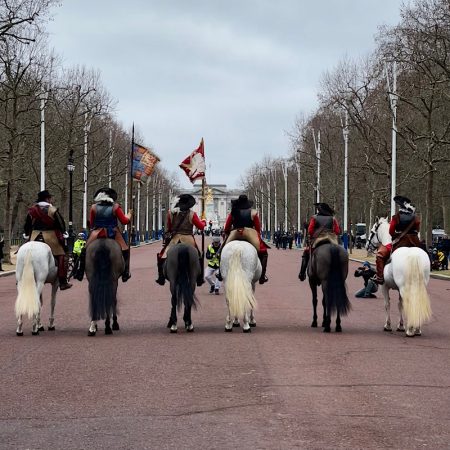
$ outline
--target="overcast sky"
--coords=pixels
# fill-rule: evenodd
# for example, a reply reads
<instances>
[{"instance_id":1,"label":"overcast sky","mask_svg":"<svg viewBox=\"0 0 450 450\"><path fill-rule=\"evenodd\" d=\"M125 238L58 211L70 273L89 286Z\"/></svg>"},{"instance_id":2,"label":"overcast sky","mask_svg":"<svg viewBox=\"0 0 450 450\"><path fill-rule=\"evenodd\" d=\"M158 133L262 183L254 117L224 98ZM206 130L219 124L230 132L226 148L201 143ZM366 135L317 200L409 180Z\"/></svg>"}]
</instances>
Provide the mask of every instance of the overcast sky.
<instances>
[{"instance_id":1,"label":"overcast sky","mask_svg":"<svg viewBox=\"0 0 450 450\"><path fill-rule=\"evenodd\" d=\"M65 66L80 64L100 70L103 84L118 102L117 119L130 130L133 120L144 140L143 144L153 147L162 160L162 165L170 171L180 171L179 178L185 188L191 184L177 166L204 138L208 183L238 187L239 178L253 163L261 160L265 155L288 156L291 146L285 132L293 128L296 117L314 112L320 78L324 71L333 69L343 56L362 57L374 48L374 37L380 24L398 24L401 0L205 0L64 0L63 5L54 11L54 18L49 27L51 44L62 57Z\"/></svg>"}]
</instances>

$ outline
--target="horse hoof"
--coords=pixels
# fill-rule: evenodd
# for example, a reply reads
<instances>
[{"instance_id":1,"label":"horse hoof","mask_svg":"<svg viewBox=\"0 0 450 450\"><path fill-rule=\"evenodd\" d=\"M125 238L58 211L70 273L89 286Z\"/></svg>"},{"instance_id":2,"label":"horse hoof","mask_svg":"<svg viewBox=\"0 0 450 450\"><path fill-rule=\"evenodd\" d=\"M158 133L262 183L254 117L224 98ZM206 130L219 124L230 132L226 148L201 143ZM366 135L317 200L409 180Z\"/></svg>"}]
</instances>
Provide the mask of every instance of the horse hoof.
<instances>
[{"instance_id":1,"label":"horse hoof","mask_svg":"<svg viewBox=\"0 0 450 450\"><path fill-rule=\"evenodd\" d=\"M186 325L185 328L187 332L194 332L194 328L193 324L189 324L191 325Z\"/></svg>"},{"instance_id":2,"label":"horse hoof","mask_svg":"<svg viewBox=\"0 0 450 450\"><path fill-rule=\"evenodd\" d=\"M416 336L421 336L422 335L421 330L416 330L414 334Z\"/></svg>"},{"instance_id":3,"label":"horse hoof","mask_svg":"<svg viewBox=\"0 0 450 450\"><path fill-rule=\"evenodd\" d=\"M325 327L323 330L324 333L330 333L331 331L332 330L328 327Z\"/></svg>"},{"instance_id":4,"label":"horse hoof","mask_svg":"<svg viewBox=\"0 0 450 450\"><path fill-rule=\"evenodd\" d=\"M48 331L55 331L55 326L48 326Z\"/></svg>"},{"instance_id":5,"label":"horse hoof","mask_svg":"<svg viewBox=\"0 0 450 450\"><path fill-rule=\"evenodd\" d=\"M105 335L112 335L113 333L112 329L109 327L107 328L105 328Z\"/></svg>"},{"instance_id":6,"label":"horse hoof","mask_svg":"<svg viewBox=\"0 0 450 450\"><path fill-rule=\"evenodd\" d=\"M405 330L405 328L403 327L397 327L396 331L400 332L404 332Z\"/></svg>"},{"instance_id":7,"label":"horse hoof","mask_svg":"<svg viewBox=\"0 0 450 450\"><path fill-rule=\"evenodd\" d=\"M250 333L252 331L250 327L248 329L244 328L243 327L243 332L246 333Z\"/></svg>"},{"instance_id":8,"label":"horse hoof","mask_svg":"<svg viewBox=\"0 0 450 450\"><path fill-rule=\"evenodd\" d=\"M96 331L90 331L89 329L88 334L88 336L91 337L96 335Z\"/></svg>"},{"instance_id":9,"label":"horse hoof","mask_svg":"<svg viewBox=\"0 0 450 450\"><path fill-rule=\"evenodd\" d=\"M114 322L112 325L112 330L117 331L121 330L120 329L118 322Z\"/></svg>"},{"instance_id":10,"label":"horse hoof","mask_svg":"<svg viewBox=\"0 0 450 450\"><path fill-rule=\"evenodd\" d=\"M240 327L240 323L238 322L233 322L233 327Z\"/></svg>"},{"instance_id":11,"label":"horse hoof","mask_svg":"<svg viewBox=\"0 0 450 450\"><path fill-rule=\"evenodd\" d=\"M311 325L312 326L310 327L317 328L317 322L315 321L313 321Z\"/></svg>"},{"instance_id":12,"label":"horse hoof","mask_svg":"<svg viewBox=\"0 0 450 450\"><path fill-rule=\"evenodd\" d=\"M41 331L45 331L45 330L44 326L41 325L38 329L39 333Z\"/></svg>"},{"instance_id":13,"label":"horse hoof","mask_svg":"<svg viewBox=\"0 0 450 450\"><path fill-rule=\"evenodd\" d=\"M392 328L389 326L384 326L383 331L388 332L392 332Z\"/></svg>"},{"instance_id":14,"label":"horse hoof","mask_svg":"<svg viewBox=\"0 0 450 450\"><path fill-rule=\"evenodd\" d=\"M225 327L225 332L232 332L233 330L232 326L231 328L229 328Z\"/></svg>"},{"instance_id":15,"label":"horse hoof","mask_svg":"<svg viewBox=\"0 0 450 450\"><path fill-rule=\"evenodd\" d=\"M335 332L342 332L342 327L340 326L336 326Z\"/></svg>"},{"instance_id":16,"label":"horse hoof","mask_svg":"<svg viewBox=\"0 0 450 450\"><path fill-rule=\"evenodd\" d=\"M32 335L39 335L39 331L34 331L33 330Z\"/></svg>"},{"instance_id":17,"label":"horse hoof","mask_svg":"<svg viewBox=\"0 0 450 450\"><path fill-rule=\"evenodd\" d=\"M249 326L253 328L256 327L256 322L252 322L248 324L251 325Z\"/></svg>"},{"instance_id":18,"label":"horse hoof","mask_svg":"<svg viewBox=\"0 0 450 450\"><path fill-rule=\"evenodd\" d=\"M16 332L16 335L18 336L22 336L25 334L22 332Z\"/></svg>"},{"instance_id":19,"label":"horse hoof","mask_svg":"<svg viewBox=\"0 0 450 450\"><path fill-rule=\"evenodd\" d=\"M415 336L415 335L413 332L412 334L408 332L405 333L406 337L407 337L411 338Z\"/></svg>"},{"instance_id":20,"label":"horse hoof","mask_svg":"<svg viewBox=\"0 0 450 450\"><path fill-rule=\"evenodd\" d=\"M177 325L172 325L170 328L170 333L177 333Z\"/></svg>"}]
</instances>

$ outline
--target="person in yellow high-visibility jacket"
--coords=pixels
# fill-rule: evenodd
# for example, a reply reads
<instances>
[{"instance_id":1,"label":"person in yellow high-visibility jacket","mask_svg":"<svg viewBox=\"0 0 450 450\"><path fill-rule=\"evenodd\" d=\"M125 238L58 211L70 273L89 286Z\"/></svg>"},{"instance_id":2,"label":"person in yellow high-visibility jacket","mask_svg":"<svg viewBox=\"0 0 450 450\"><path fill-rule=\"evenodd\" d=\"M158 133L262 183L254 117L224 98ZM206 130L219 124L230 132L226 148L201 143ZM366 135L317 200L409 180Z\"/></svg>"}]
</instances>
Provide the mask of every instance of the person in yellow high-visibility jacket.
<instances>
[{"instance_id":1,"label":"person in yellow high-visibility jacket","mask_svg":"<svg viewBox=\"0 0 450 450\"><path fill-rule=\"evenodd\" d=\"M219 251L221 242L219 236L213 236L212 244L208 246L206 256L208 263L207 267L205 271L205 280L209 283L210 287L210 294L214 293L218 296L221 285L221 282L217 279L216 275L218 271L220 263L218 251Z\"/></svg>"}]
</instances>

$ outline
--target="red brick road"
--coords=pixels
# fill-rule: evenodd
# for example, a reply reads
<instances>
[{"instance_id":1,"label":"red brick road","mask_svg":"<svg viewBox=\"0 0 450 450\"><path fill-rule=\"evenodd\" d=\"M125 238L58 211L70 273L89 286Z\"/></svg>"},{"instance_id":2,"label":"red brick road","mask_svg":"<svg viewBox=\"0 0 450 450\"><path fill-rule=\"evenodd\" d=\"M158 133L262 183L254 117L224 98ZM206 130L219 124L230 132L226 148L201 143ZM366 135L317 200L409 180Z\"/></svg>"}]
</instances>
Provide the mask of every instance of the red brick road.
<instances>
[{"instance_id":1,"label":"red brick road","mask_svg":"<svg viewBox=\"0 0 450 450\"><path fill-rule=\"evenodd\" d=\"M193 316L196 333L171 335L165 327L169 314L169 288L154 284L156 244L132 250L132 279L119 287L121 331L111 336L103 336L102 329L94 339L87 336L88 323L87 282L79 283L71 290L58 293L56 312L56 332L31 336L30 324L26 321L24 338L15 337L15 277L0 278L0 356L1 372L0 395L0 449L135 449L232 449L236 448L281 449L301 448L310 449L450 448L450 442L450 295L450 281L431 280L429 287L434 315L431 324L424 326L422 338L406 339L403 333L383 333L384 309L382 299L352 299L353 309L349 317L343 320L343 334L325 334L309 326L312 318L311 295L307 284L297 280L300 251L271 250L269 260L270 283L257 288L258 309L256 313L257 327L251 334L224 333L225 303L223 296L209 295L207 285L198 289L201 306ZM348 285L351 294L360 287L361 279L352 278L356 263L352 263ZM47 319L49 292L47 288L43 317ZM393 319L397 320L396 300L392 305Z\"/></svg>"}]
</instances>

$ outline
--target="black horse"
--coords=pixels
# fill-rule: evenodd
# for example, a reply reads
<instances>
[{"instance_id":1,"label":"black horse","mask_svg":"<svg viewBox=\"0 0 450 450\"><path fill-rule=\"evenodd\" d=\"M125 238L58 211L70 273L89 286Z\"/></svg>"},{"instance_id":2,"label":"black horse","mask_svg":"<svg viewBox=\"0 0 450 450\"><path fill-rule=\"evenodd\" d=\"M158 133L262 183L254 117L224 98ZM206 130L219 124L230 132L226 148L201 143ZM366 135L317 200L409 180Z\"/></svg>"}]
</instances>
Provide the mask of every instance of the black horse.
<instances>
[{"instance_id":1,"label":"black horse","mask_svg":"<svg viewBox=\"0 0 450 450\"><path fill-rule=\"evenodd\" d=\"M197 299L195 295L195 290L197 283L197 279L201 273L201 268L197 249L190 245L182 243L178 243L170 248L167 253L167 258L164 267L164 271L165 277L170 281L171 299L172 306L170 318L167 326L172 334L177 332L177 312L184 304L184 313L183 317L186 331L190 332L194 331L194 327L192 323L191 314L192 308L196 309L197 303Z\"/></svg>"},{"instance_id":2,"label":"black horse","mask_svg":"<svg viewBox=\"0 0 450 450\"><path fill-rule=\"evenodd\" d=\"M325 332L331 332L331 315L336 312L336 332L342 332L341 317L347 315L351 307L347 294L345 281L348 274L348 266L349 260L347 252L343 247L328 241L321 241L313 251L312 255L308 268L308 276L313 298L313 321L310 327L317 327L317 286L322 285L323 298L322 302L323 308L323 319L322 326Z\"/></svg>"},{"instance_id":3,"label":"black horse","mask_svg":"<svg viewBox=\"0 0 450 450\"><path fill-rule=\"evenodd\" d=\"M104 238L98 238L87 246L86 251L86 274L89 284L90 308L91 322L88 334L90 336L95 336L97 330L97 326L96 322L101 319L105 320L105 334L112 334L112 330L119 330L119 325L117 319L118 310L117 307L117 297L118 279L124 271L125 265L120 245L114 239ZM113 319L112 329L110 322L111 315Z\"/></svg>"}]
</instances>

